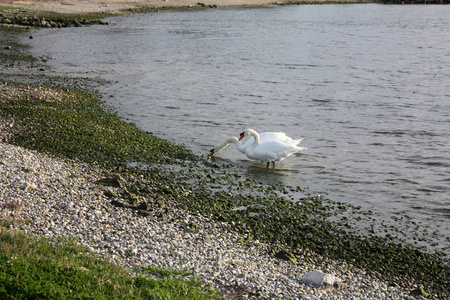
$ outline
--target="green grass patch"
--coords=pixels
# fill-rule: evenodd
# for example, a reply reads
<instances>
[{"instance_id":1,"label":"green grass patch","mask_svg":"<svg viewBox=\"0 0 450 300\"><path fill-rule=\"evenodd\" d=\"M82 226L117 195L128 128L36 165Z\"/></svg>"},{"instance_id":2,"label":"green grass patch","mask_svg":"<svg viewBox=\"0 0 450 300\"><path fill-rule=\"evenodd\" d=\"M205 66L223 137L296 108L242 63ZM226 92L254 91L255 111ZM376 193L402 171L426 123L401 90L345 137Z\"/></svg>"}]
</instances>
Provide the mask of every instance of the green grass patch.
<instances>
[{"instance_id":1,"label":"green grass patch","mask_svg":"<svg viewBox=\"0 0 450 300\"><path fill-rule=\"evenodd\" d=\"M2 228L0 232L0 299L7 299L220 299L220 294L204 287L200 282L179 277L180 272L175 272L150 266L145 270L153 270L153 274L138 273L135 277L130 272L110 263L101 257L88 252L75 244L73 240L58 238L40 238L23 234L16 231L9 231ZM150 276L157 273L162 276Z\"/></svg>"}]
</instances>

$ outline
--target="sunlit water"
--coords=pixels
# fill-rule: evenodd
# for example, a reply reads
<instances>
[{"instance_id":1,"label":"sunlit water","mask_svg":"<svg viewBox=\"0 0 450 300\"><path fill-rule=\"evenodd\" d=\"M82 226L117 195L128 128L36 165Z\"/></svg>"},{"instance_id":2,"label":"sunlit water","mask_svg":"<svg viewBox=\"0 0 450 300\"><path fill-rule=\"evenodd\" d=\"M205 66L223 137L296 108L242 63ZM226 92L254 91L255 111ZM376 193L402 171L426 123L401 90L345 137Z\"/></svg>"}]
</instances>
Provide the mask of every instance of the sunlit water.
<instances>
[{"instance_id":1,"label":"sunlit water","mask_svg":"<svg viewBox=\"0 0 450 300\"><path fill-rule=\"evenodd\" d=\"M195 11L153 13L109 18L110 25L78 28L40 30L33 33L34 39L30 40L35 56L54 57L47 62L53 69L52 73L105 78L112 81L113 85L104 87L107 102L118 109L120 114L143 129L177 143L184 143L198 155L208 156L208 150L230 136L236 136L247 127L260 131L285 131L290 137L305 138L301 145L309 149L280 163L275 170L266 170L264 164L251 161L231 147L219 153L216 160L230 163L245 173L262 175L270 181L280 181L288 185L307 187L313 192L327 195L331 199L358 205L380 213L379 221L390 221L392 216L406 215L430 232L439 231L440 235L431 237L432 248L449 252L450 190L450 63L449 6L392 6L371 4L367 5L314 5L242 9L214 9Z\"/></svg>"}]
</instances>

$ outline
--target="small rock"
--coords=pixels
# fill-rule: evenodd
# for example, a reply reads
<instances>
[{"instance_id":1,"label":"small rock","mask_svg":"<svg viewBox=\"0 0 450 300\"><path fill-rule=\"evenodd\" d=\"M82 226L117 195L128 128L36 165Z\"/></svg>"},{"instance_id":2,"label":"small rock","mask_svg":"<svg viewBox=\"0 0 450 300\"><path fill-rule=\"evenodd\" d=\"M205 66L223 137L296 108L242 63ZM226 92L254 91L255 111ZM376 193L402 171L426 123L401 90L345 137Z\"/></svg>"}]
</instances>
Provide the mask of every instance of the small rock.
<instances>
[{"instance_id":1,"label":"small rock","mask_svg":"<svg viewBox=\"0 0 450 300\"><path fill-rule=\"evenodd\" d=\"M70 203L60 205L60 207L59 205L60 209L67 210L69 210L73 208L73 202L68 202Z\"/></svg>"},{"instance_id":2,"label":"small rock","mask_svg":"<svg viewBox=\"0 0 450 300\"><path fill-rule=\"evenodd\" d=\"M143 202L139 204L136 208L139 210L147 210L149 209L149 205L145 202Z\"/></svg>"},{"instance_id":3,"label":"small rock","mask_svg":"<svg viewBox=\"0 0 450 300\"><path fill-rule=\"evenodd\" d=\"M4 205L9 208L11 209L20 210L24 209L25 207L24 205L13 203L5 203Z\"/></svg>"},{"instance_id":4,"label":"small rock","mask_svg":"<svg viewBox=\"0 0 450 300\"><path fill-rule=\"evenodd\" d=\"M29 184L31 183L26 183L22 185L21 188L22 190L29 191L37 188L37 185L33 183Z\"/></svg>"},{"instance_id":5,"label":"small rock","mask_svg":"<svg viewBox=\"0 0 450 300\"><path fill-rule=\"evenodd\" d=\"M86 179L81 175L77 174L74 174L70 175L71 180L72 179L80 180L82 181Z\"/></svg>"},{"instance_id":6,"label":"small rock","mask_svg":"<svg viewBox=\"0 0 450 300\"><path fill-rule=\"evenodd\" d=\"M275 258L276 257L280 259L288 261L292 261L295 262L297 260L295 256L291 253L287 251L283 250L281 250L275 254Z\"/></svg>"},{"instance_id":7,"label":"small rock","mask_svg":"<svg viewBox=\"0 0 450 300\"><path fill-rule=\"evenodd\" d=\"M22 171L26 173L35 173L37 170L34 168L33 167L27 168L23 167L25 168L22 168Z\"/></svg>"},{"instance_id":8,"label":"small rock","mask_svg":"<svg viewBox=\"0 0 450 300\"><path fill-rule=\"evenodd\" d=\"M426 298L428 298L428 295L423 288L419 286L415 289L411 291L411 295L414 296L422 296Z\"/></svg>"},{"instance_id":9,"label":"small rock","mask_svg":"<svg viewBox=\"0 0 450 300\"><path fill-rule=\"evenodd\" d=\"M108 185L115 187L122 187L122 185L123 179L118 175L112 178L102 178L98 181L103 184Z\"/></svg>"}]
</instances>

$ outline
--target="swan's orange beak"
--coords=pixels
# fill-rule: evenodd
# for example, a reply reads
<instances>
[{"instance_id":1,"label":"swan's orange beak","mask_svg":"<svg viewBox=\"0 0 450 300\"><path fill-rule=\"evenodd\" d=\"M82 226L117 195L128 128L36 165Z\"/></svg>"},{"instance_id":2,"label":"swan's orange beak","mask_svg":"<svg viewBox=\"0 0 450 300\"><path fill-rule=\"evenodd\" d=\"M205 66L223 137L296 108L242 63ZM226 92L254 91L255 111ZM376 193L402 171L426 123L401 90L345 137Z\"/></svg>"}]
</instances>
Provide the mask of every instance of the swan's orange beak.
<instances>
[{"instance_id":1,"label":"swan's orange beak","mask_svg":"<svg viewBox=\"0 0 450 300\"><path fill-rule=\"evenodd\" d=\"M215 153L214 148L210 150L210 152L209 157L213 156Z\"/></svg>"},{"instance_id":2,"label":"swan's orange beak","mask_svg":"<svg viewBox=\"0 0 450 300\"><path fill-rule=\"evenodd\" d=\"M243 139L245 135L245 132L242 132L240 135L239 141Z\"/></svg>"}]
</instances>

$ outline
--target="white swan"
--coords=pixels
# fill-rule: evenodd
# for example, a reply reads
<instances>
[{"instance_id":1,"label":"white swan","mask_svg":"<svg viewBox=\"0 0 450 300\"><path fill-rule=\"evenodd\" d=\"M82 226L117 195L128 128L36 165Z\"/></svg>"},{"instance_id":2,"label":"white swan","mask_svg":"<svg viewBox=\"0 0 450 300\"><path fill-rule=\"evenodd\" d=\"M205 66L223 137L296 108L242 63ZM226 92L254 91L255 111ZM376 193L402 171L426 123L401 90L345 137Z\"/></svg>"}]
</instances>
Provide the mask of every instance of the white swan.
<instances>
[{"instance_id":1,"label":"white swan","mask_svg":"<svg viewBox=\"0 0 450 300\"><path fill-rule=\"evenodd\" d=\"M248 158L265 162L267 162L267 169L272 161L273 169L275 166L275 162L280 162L294 153L307 149L303 147L299 147L295 144L291 143L281 140L271 140L262 142L258 133L254 130L250 129L246 129L243 133L240 134L240 139L251 134L254 138L253 143L245 149L245 153Z\"/></svg>"},{"instance_id":2,"label":"white swan","mask_svg":"<svg viewBox=\"0 0 450 300\"><path fill-rule=\"evenodd\" d=\"M234 143L238 151L245 153L246 148L250 146L255 140L252 135L243 145L240 141L243 137L243 135L239 140L235 137L231 137L227 139L221 144L217 146L210 150L210 157L227 147L230 143ZM280 140L296 145L300 143L302 139L294 140L282 132L264 132L259 135L261 143L266 141L273 140Z\"/></svg>"}]
</instances>

